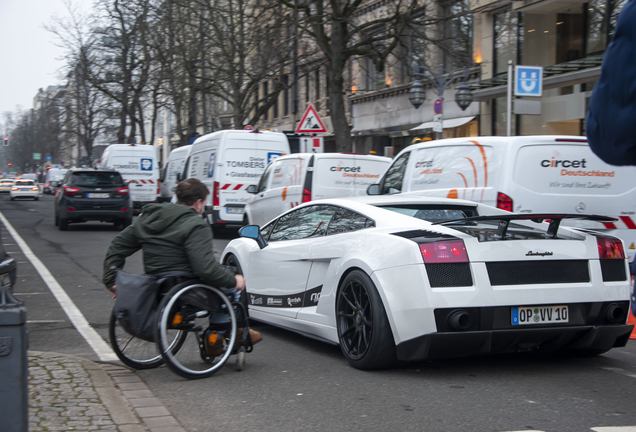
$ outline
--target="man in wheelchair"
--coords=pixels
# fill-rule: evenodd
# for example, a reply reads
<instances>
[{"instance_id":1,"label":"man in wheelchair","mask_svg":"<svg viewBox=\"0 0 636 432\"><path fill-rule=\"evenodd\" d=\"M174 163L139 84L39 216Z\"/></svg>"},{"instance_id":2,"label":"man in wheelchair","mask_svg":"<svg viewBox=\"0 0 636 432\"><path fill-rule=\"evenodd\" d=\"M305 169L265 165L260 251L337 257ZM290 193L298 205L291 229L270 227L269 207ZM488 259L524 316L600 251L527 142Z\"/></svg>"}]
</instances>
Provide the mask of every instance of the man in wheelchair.
<instances>
[{"instance_id":1,"label":"man in wheelchair","mask_svg":"<svg viewBox=\"0 0 636 432\"><path fill-rule=\"evenodd\" d=\"M107 252L103 267L104 271L103 282L116 299L116 271L124 266L126 258L142 248L145 274L154 275L170 272L180 272L193 274L204 284L216 287L224 287L224 292L237 298L239 294L245 287L245 281L242 275L235 274L222 266L215 260L213 252L213 239L211 227L202 217L209 192L207 186L195 178L188 178L179 183L176 188L177 204L149 204L143 207L142 212L136 221L118 234L113 240ZM204 341L206 351L212 356L217 355L223 348L223 335L210 334ZM260 333L250 329L249 334L253 345L263 340ZM222 316L215 318L217 325L226 318ZM242 335L241 328L238 336Z\"/></svg>"}]
</instances>

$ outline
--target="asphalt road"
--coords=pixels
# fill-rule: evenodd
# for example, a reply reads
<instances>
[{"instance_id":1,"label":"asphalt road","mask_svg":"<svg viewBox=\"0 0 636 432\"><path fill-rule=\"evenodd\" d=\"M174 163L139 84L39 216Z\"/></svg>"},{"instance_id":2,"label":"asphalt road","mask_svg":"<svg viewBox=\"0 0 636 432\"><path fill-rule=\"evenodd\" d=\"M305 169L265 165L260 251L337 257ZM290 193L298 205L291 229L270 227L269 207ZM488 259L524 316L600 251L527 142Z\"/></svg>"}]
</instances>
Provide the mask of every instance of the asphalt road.
<instances>
[{"instance_id":1,"label":"asphalt road","mask_svg":"<svg viewBox=\"0 0 636 432\"><path fill-rule=\"evenodd\" d=\"M308 339L287 331L261 324L256 327L265 337L248 356L245 371L237 372L229 365L211 378L195 381L185 380L173 374L165 367L138 373L154 392L189 431L334 431L510 431L531 430L556 432L585 431L600 427L636 425L636 409L632 409L636 394L636 342L594 358L549 357L521 354L414 363L394 370L365 372L352 369L343 358L338 347ZM45 195L38 201L12 201L4 194L0 199L0 210L66 291L92 326L105 340L112 299L100 282L104 255L110 241L118 232L110 224L90 223L70 226L69 232L60 232L53 224L53 198ZM3 227L2 238L8 252L19 262L16 295L27 302L30 349L75 354L97 362L97 356L74 328L49 290L15 242ZM129 258L126 270L141 273L141 255ZM220 253L230 237L215 240L215 252Z\"/></svg>"}]
</instances>

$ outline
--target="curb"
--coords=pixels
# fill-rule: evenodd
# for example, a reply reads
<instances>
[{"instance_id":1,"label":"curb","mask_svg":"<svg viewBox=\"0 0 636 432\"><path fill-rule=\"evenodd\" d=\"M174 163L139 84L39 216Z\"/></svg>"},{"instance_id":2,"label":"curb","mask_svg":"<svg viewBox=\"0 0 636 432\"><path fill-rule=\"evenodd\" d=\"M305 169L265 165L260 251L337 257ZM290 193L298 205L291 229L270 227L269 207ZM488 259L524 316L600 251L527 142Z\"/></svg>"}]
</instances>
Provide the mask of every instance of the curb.
<instances>
[{"instance_id":1,"label":"curb","mask_svg":"<svg viewBox=\"0 0 636 432\"><path fill-rule=\"evenodd\" d=\"M113 363L97 363L78 356L67 354L36 351L29 351L29 353L42 356L50 355L63 356L70 358L79 363L88 373L95 390L120 432L187 432L176 419L134 371L124 366Z\"/></svg>"}]
</instances>

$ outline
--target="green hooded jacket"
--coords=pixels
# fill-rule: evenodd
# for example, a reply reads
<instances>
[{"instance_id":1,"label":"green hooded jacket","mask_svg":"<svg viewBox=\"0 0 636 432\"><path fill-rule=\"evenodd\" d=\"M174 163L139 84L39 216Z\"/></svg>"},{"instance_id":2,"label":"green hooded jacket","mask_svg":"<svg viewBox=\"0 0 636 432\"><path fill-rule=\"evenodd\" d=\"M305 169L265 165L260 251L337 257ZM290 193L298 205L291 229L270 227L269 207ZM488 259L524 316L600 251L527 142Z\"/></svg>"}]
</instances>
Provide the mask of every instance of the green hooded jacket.
<instances>
[{"instance_id":1,"label":"green hooded jacket","mask_svg":"<svg viewBox=\"0 0 636 432\"><path fill-rule=\"evenodd\" d=\"M236 284L234 274L221 266L215 259L213 254L212 231L208 223L192 208L178 204L149 204L144 206L141 214L135 222L117 235L113 240L107 252L103 267L103 281L107 288L115 285L116 270L111 267L122 269L127 258L142 248L145 272L150 275L168 271L181 271L194 273L206 284L217 287L235 288Z\"/></svg>"}]
</instances>

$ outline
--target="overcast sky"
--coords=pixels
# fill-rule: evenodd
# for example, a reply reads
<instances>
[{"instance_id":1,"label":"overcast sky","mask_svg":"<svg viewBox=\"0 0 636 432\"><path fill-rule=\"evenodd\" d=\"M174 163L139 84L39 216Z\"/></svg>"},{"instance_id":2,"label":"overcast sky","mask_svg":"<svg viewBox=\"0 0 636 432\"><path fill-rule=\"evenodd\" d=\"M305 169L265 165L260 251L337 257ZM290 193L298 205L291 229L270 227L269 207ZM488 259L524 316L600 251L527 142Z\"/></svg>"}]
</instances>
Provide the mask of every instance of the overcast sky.
<instances>
[{"instance_id":1,"label":"overcast sky","mask_svg":"<svg viewBox=\"0 0 636 432\"><path fill-rule=\"evenodd\" d=\"M45 88L50 85L56 85L64 83L58 71L64 64L60 59L63 55L63 51L52 43L55 38L42 27L50 23L52 15L66 16L66 8L61 0L0 0L0 124L5 111L14 111L18 104L24 109L29 109L33 107L33 99L39 88Z\"/></svg>"}]
</instances>

